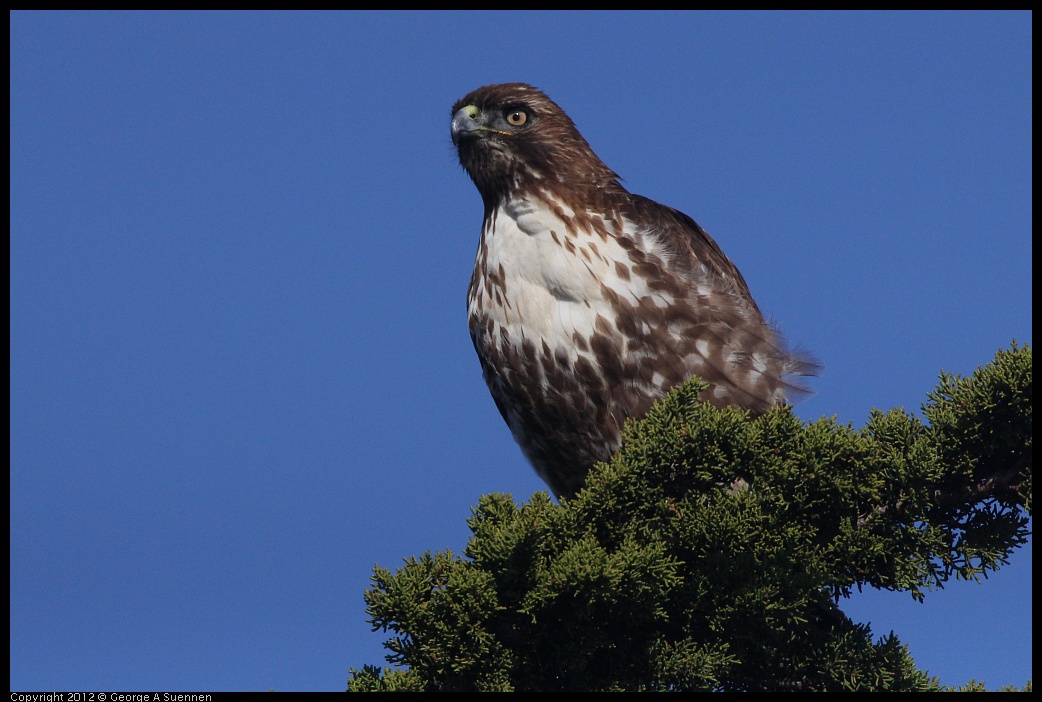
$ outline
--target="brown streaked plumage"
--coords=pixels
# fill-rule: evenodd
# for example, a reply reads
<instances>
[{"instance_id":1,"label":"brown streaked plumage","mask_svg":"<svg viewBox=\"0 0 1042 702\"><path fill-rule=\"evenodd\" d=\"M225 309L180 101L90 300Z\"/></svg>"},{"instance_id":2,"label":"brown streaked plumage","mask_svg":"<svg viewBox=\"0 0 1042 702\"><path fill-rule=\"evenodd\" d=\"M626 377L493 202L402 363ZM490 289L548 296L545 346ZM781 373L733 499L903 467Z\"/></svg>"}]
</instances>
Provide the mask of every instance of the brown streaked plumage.
<instances>
[{"instance_id":1,"label":"brown streaked plumage","mask_svg":"<svg viewBox=\"0 0 1042 702\"><path fill-rule=\"evenodd\" d=\"M484 216L473 275L468 290L469 327L485 379L498 408L527 458L558 498L572 497L582 486L589 468L618 449L624 420L640 416L670 388L696 375L711 383L701 398L715 405L736 405L758 414L804 390L787 376L815 374L817 364L792 352L762 316L740 272L706 232L686 214L625 190L616 174L597 157L565 112L538 89L520 82L480 87L453 105L451 135L461 162L483 197Z\"/></svg>"}]
</instances>

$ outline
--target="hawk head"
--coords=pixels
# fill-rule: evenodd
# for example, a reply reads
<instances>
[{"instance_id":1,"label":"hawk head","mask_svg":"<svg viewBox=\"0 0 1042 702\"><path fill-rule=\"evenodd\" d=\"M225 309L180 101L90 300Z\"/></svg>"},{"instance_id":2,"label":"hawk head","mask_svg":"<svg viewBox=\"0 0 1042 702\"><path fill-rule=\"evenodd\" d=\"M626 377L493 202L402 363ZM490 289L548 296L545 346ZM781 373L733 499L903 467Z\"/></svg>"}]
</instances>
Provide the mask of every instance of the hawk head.
<instances>
[{"instance_id":1,"label":"hawk head","mask_svg":"<svg viewBox=\"0 0 1042 702\"><path fill-rule=\"evenodd\" d=\"M532 185L537 181L565 183L572 189L618 187L618 176L597 157L568 115L555 103L535 87L521 82L482 86L456 102L452 109L451 135L461 163L482 195L487 209L495 206L506 193Z\"/></svg>"}]
</instances>

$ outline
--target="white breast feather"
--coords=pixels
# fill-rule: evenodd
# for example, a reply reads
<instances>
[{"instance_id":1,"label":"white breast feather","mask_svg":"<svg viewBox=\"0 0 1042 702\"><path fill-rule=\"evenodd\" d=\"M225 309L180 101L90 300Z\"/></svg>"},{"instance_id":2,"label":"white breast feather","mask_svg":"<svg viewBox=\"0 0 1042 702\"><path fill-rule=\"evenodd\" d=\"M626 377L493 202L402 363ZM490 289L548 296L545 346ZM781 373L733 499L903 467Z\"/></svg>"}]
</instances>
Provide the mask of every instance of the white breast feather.
<instances>
[{"instance_id":1,"label":"white breast feather","mask_svg":"<svg viewBox=\"0 0 1042 702\"><path fill-rule=\"evenodd\" d=\"M611 321L616 313L604 296L602 284L620 297L635 302L649 295L660 308L673 304L673 296L649 290L640 276L632 275L627 281L616 274L615 261L630 265L629 253L610 235L606 241L598 235L569 234L565 222L543 203L523 198L507 200L488 221L485 236L487 270L496 271L502 266L510 306L501 306L484 299L483 309L493 321L493 339L498 339L502 327L516 346L527 338L539 349L544 341L551 350L564 349L573 362L580 353L572 338L576 333L589 340L594 334L597 315ZM664 258L664 254L652 239L626 221L621 234L629 238L650 257ZM567 216L573 212L562 203L555 203ZM564 245L567 236L575 248L570 251Z\"/></svg>"}]
</instances>

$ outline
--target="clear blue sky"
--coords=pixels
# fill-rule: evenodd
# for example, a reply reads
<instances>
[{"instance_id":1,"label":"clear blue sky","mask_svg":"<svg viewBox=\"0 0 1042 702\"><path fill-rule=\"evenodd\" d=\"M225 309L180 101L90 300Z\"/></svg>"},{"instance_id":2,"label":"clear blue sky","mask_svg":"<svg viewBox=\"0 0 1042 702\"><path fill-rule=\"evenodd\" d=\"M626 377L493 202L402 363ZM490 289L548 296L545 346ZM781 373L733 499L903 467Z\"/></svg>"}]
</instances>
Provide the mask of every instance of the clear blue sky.
<instances>
[{"instance_id":1,"label":"clear blue sky","mask_svg":"<svg viewBox=\"0 0 1042 702\"><path fill-rule=\"evenodd\" d=\"M805 420L831 415L860 427L872 407L918 410L942 369L967 375L1012 341L1031 342L1031 15L1027 13L553 13L122 14L12 13L11 18L11 688L17 690L342 690L350 667L383 663L383 634L369 631L362 596L374 564L392 568L426 550L464 547L468 512L483 492L509 492L519 501L544 488L518 451L484 387L466 327L464 300L481 222L481 199L456 161L448 134L454 100L486 82L525 81L539 86L568 111L595 150L632 190L685 211L706 228L742 270L763 310L826 365L815 396L796 407ZM841 604L853 618L907 642L918 664L947 683L1023 684L1031 675L1031 546L981 585L954 581L919 605L904 593L870 593Z\"/></svg>"}]
</instances>

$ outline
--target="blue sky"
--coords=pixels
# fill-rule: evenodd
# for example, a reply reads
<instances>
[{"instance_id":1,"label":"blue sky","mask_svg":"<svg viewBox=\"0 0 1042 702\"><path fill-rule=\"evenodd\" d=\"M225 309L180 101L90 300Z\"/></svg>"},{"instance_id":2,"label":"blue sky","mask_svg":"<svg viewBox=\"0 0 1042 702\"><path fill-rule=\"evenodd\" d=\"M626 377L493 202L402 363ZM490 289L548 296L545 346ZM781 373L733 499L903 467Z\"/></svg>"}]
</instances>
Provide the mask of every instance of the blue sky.
<instances>
[{"instance_id":1,"label":"blue sky","mask_svg":"<svg viewBox=\"0 0 1042 702\"><path fill-rule=\"evenodd\" d=\"M369 631L362 596L374 564L396 569L407 556L466 544L468 512L483 492L509 492L519 501L545 488L522 458L485 389L466 327L464 300L481 222L481 198L455 160L449 136L450 107L458 97L487 82L522 81L540 86L569 113L595 150L631 190L683 210L706 228L741 269L762 309L826 367L797 413L807 421L829 415L860 427L872 407L918 410L942 369L967 375L1012 341L1031 342L1031 16L1027 13L521 13L149 14L15 13L11 15L11 680L12 690L342 690L350 667L383 663L383 634ZM921 666L947 683L1023 684L1031 675L1031 545L982 585L954 581L919 605L904 593L867 593L841 606L880 635L895 631Z\"/></svg>"}]
</instances>

